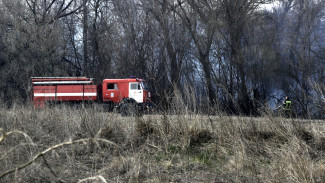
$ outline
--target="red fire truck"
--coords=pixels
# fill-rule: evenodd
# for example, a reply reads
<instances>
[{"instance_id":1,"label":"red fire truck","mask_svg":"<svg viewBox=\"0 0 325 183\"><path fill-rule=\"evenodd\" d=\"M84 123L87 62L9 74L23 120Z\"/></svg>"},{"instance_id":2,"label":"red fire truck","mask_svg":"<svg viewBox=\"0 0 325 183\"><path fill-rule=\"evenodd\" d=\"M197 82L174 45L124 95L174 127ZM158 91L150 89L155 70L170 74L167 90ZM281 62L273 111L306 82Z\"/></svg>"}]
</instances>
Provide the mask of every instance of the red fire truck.
<instances>
[{"instance_id":1,"label":"red fire truck","mask_svg":"<svg viewBox=\"0 0 325 183\"><path fill-rule=\"evenodd\" d=\"M150 107L151 101L151 93L148 88L145 80L132 77L133 78L121 79L105 79L99 84L94 84L93 78L81 77L32 77L32 99L33 103L36 108L43 108L46 103L75 102L88 102L92 101L116 107L121 110L128 108L131 106L136 107L136 109L145 109Z\"/></svg>"}]
</instances>

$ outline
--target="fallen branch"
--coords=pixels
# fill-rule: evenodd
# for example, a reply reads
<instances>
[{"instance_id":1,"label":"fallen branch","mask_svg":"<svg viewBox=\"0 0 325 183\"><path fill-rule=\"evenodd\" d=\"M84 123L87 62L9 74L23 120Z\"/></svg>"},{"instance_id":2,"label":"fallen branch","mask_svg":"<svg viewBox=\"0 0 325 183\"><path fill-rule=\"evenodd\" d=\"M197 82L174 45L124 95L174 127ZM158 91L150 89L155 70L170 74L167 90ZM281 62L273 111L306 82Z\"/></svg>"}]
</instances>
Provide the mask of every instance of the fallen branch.
<instances>
[{"instance_id":1,"label":"fallen branch","mask_svg":"<svg viewBox=\"0 0 325 183\"><path fill-rule=\"evenodd\" d=\"M91 141L99 141L116 146L117 147L120 149L120 146L119 146L113 142L110 141L105 139L99 138L90 138L86 139L81 139L73 141L66 142L55 145L41 152L40 152L29 161L26 163L22 165L12 169L2 174L1 173L0 179L6 175L19 170L23 169L33 163L34 161L43 156L47 153L53 150L61 147L78 143L85 143ZM3 132L0 138L0 143L3 138ZM0 130L2 130L1 128Z\"/></svg>"},{"instance_id":2,"label":"fallen branch","mask_svg":"<svg viewBox=\"0 0 325 183\"><path fill-rule=\"evenodd\" d=\"M30 144L34 145L34 143L33 143L31 138L25 133L21 131L16 130L10 131L5 133L2 128L0 128L0 132L1 134L0 139L0 143L3 141L6 136L17 133L17 134L21 134L22 135L28 140Z\"/></svg>"}]
</instances>

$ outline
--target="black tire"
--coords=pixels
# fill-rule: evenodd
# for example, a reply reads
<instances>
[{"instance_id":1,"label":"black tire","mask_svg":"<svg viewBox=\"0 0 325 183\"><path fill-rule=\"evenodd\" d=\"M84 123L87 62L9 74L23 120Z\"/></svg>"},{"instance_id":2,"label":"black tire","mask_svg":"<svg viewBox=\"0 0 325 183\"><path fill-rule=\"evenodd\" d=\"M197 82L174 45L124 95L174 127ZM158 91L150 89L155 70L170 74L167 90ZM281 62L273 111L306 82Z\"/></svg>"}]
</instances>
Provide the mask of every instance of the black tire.
<instances>
[{"instance_id":1,"label":"black tire","mask_svg":"<svg viewBox=\"0 0 325 183\"><path fill-rule=\"evenodd\" d=\"M140 117L143 116L144 112L137 104L137 103L130 102L128 103L125 102L121 103L119 110L121 114L121 116L125 117L126 116Z\"/></svg>"},{"instance_id":2,"label":"black tire","mask_svg":"<svg viewBox=\"0 0 325 183\"><path fill-rule=\"evenodd\" d=\"M134 103L122 103L120 107L121 116L134 116L136 113L136 105L135 107Z\"/></svg>"}]
</instances>

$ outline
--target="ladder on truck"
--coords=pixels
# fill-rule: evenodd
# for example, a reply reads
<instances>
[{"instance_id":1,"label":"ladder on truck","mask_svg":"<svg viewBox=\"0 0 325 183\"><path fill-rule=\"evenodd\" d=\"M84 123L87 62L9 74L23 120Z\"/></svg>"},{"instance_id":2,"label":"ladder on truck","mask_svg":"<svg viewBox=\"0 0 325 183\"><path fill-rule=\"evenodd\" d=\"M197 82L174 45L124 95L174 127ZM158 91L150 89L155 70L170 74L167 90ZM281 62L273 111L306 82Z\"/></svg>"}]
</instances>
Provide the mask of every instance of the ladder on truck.
<instances>
[{"instance_id":1,"label":"ladder on truck","mask_svg":"<svg viewBox=\"0 0 325 183\"><path fill-rule=\"evenodd\" d=\"M31 77L33 86L34 85L53 85L70 84L93 84L93 78L79 77Z\"/></svg>"}]
</instances>

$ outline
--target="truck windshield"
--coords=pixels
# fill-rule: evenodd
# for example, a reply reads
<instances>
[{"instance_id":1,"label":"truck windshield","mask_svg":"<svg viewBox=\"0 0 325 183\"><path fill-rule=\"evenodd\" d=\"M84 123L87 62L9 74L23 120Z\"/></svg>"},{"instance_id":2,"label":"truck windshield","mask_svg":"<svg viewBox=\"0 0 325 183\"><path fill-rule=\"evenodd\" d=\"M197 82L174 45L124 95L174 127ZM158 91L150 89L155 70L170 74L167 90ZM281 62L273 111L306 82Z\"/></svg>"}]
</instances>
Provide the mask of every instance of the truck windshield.
<instances>
[{"instance_id":1,"label":"truck windshield","mask_svg":"<svg viewBox=\"0 0 325 183\"><path fill-rule=\"evenodd\" d=\"M149 88L147 84L148 83L142 82L141 81L142 88L145 90L149 90Z\"/></svg>"}]
</instances>

